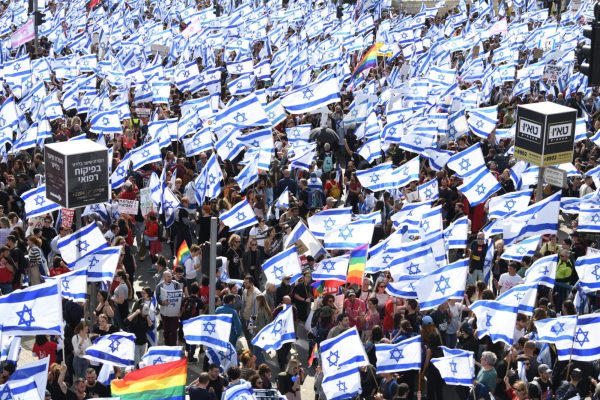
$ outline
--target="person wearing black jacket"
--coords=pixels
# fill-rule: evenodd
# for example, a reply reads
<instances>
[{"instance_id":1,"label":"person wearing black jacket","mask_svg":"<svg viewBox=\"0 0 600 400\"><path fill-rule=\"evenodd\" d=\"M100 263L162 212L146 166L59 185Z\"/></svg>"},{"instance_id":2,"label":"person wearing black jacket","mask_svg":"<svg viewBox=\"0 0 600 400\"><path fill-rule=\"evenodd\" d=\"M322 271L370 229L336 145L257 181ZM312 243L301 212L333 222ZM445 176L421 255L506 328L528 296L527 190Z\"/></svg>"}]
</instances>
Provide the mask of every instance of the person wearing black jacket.
<instances>
[{"instance_id":1,"label":"person wearing black jacket","mask_svg":"<svg viewBox=\"0 0 600 400\"><path fill-rule=\"evenodd\" d=\"M145 305L140 308L138 308L129 315L126 319L125 324L127 331L135 335L135 346L134 361L136 365L139 363L146 350L146 347L148 342L147 333L152 327L153 323L149 316L149 307Z\"/></svg>"}]
</instances>

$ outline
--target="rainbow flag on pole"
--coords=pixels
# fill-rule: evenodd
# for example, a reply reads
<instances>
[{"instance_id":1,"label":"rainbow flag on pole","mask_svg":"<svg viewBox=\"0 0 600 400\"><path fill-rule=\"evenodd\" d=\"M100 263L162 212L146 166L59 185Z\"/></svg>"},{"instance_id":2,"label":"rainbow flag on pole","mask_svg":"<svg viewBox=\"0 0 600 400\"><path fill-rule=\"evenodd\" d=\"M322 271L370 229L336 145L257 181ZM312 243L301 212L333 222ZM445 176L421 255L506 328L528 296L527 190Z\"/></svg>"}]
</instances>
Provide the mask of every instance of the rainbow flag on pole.
<instances>
[{"instance_id":1,"label":"rainbow flag on pole","mask_svg":"<svg viewBox=\"0 0 600 400\"><path fill-rule=\"evenodd\" d=\"M191 254L186 241L184 240L181 244L177 252L176 259L174 265L175 267L179 265L180 265L184 266L186 261L191 259Z\"/></svg>"},{"instance_id":2,"label":"rainbow flag on pole","mask_svg":"<svg viewBox=\"0 0 600 400\"><path fill-rule=\"evenodd\" d=\"M185 400L185 389L187 373L187 359L182 359L177 361L154 365L130 372L123 379L113 380L111 383L111 393L113 397L117 397L123 400Z\"/></svg>"},{"instance_id":3,"label":"rainbow flag on pole","mask_svg":"<svg viewBox=\"0 0 600 400\"><path fill-rule=\"evenodd\" d=\"M361 285L364 273L367 258L368 246L367 244L354 248L350 253L349 265L348 270L346 283L350 284L354 284Z\"/></svg>"},{"instance_id":4,"label":"rainbow flag on pole","mask_svg":"<svg viewBox=\"0 0 600 400\"><path fill-rule=\"evenodd\" d=\"M360 73L369 69L377 66L377 55L379 50L383 45L383 43L379 42L372 45L367 52L366 52L358 63L352 75L352 80Z\"/></svg>"}]
</instances>

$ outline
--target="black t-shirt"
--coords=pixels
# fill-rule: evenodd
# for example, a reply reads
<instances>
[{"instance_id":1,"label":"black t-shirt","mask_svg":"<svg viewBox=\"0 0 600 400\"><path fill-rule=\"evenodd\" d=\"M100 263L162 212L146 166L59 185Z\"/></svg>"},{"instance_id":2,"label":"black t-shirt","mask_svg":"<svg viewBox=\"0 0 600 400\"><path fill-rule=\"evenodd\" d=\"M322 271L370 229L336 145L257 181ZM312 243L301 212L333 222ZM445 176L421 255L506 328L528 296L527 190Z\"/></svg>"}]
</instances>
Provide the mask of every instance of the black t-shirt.
<instances>
[{"instance_id":1,"label":"black t-shirt","mask_svg":"<svg viewBox=\"0 0 600 400\"><path fill-rule=\"evenodd\" d=\"M219 376L217 379L213 380L209 380L209 383L207 387L208 389L212 388L217 399L220 399L224 389L224 387L227 383L227 382L223 377Z\"/></svg>"},{"instance_id":2,"label":"black t-shirt","mask_svg":"<svg viewBox=\"0 0 600 400\"><path fill-rule=\"evenodd\" d=\"M470 268L479 270L483 270L483 267L487 250L487 244L484 242L483 244L479 244L477 240L471 243L471 247Z\"/></svg>"},{"instance_id":3,"label":"black t-shirt","mask_svg":"<svg viewBox=\"0 0 600 400\"><path fill-rule=\"evenodd\" d=\"M216 396L214 392L207 389L196 387L190 387L189 390L189 399L192 400L216 400Z\"/></svg>"},{"instance_id":4,"label":"black t-shirt","mask_svg":"<svg viewBox=\"0 0 600 400\"><path fill-rule=\"evenodd\" d=\"M96 382L93 386L89 386L86 381L86 398L100 397L101 398L106 397L110 397L111 395L109 388L103 384L97 381Z\"/></svg>"}]
</instances>

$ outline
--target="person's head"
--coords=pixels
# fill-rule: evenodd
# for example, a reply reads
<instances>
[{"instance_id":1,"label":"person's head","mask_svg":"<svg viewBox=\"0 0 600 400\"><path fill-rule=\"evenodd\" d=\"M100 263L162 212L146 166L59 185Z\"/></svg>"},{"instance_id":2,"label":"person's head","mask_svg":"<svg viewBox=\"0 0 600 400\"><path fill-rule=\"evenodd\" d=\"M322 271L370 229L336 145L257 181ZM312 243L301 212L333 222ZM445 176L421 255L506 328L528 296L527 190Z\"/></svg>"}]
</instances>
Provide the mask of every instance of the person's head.
<instances>
[{"instance_id":1,"label":"person's head","mask_svg":"<svg viewBox=\"0 0 600 400\"><path fill-rule=\"evenodd\" d=\"M104 328L108 325L108 318L106 314L100 314L98 317L98 324L102 330Z\"/></svg>"},{"instance_id":2,"label":"person's head","mask_svg":"<svg viewBox=\"0 0 600 400\"><path fill-rule=\"evenodd\" d=\"M103 303L107 301L108 297L108 292L103 290L99 290L97 294L97 300L99 303Z\"/></svg>"},{"instance_id":3,"label":"person's head","mask_svg":"<svg viewBox=\"0 0 600 400\"><path fill-rule=\"evenodd\" d=\"M474 331L472 325L468 322L466 321L462 323L459 330L460 334L464 337L468 337L473 335Z\"/></svg>"},{"instance_id":4,"label":"person's head","mask_svg":"<svg viewBox=\"0 0 600 400\"><path fill-rule=\"evenodd\" d=\"M220 373L220 369L218 365L213 363L209 365L208 370L208 375L210 380L214 380L218 378Z\"/></svg>"},{"instance_id":5,"label":"person's head","mask_svg":"<svg viewBox=\"0 0 600 400\"><path fill-rule=\"evenodd\" d=\"M497 360L497 357L493 352L489 351L485 351L481 354L481 358L480 361L483 368L493 368Z\"/></svg>"},{"instance_id":6,"label":"person's head","mask_svg":"<svg viewBox=\"0 0 600 400\"><path fill-rule=\"evenodd\" d=\"M163 275L163 280L165 284L170 284L172 280L173 277L171 271L167 270L168 271L164 271L162 277Z\"/></svg>"},{"instance_id":7,"label":"person's head","mask_svg":"<svg viewBox=\"0 0 600 400\"><path fill-rule=\"evenodd\" d=\"M337 322L340 327L344 328L348 328L349 326L349 317L345 314L342 313L337 316Z\"/></svg>"},{"instance_id":8,"label":"person's head","mask_svg":"<svg viewBox=\"0 0 600 400\"><path fill-rule=\"evenodd\" d=\"M377 297L370 297L367 302L367 305L369 309L374 310L376 309L378 304L378 300Z\"/></svg>"},{"instance_id":9,"label":"person's head","mask_svg":"<svg viewBox=\"0 0 600 400\"><path fill-rule=\"evenodd\" d=\"M573 384L576 385L582 380L583 376L582 370L578 368L575 368L571 370L570 375L570 379Z\"/></svg>"},{"instance_id":10,"label":"person's head","mask_svg":"<svg viewBox=\"0 0 600 400\"><path fill-rule=\"evenodd\" d=\"M261 377L264 377L270 380L272 375L272 372L270 368L267 364L263 363L264 364L260 364L258 368L258 372Z\"/></svg>"},{"instance_id":11,"label":"person's head","mask_svg":"<svg viewBox=\"0 0 600 400\"><path fill-rule=\"evenodd\" d=\"M232 234L229 239L228 242L229 247L233 249L237 249L240 246L241 242L241 238L240 236L236 234Z\"/></svg>"},{"instance_id":12,"label":"person's head","mask_svg":"<svg viewBox=\"0 0 600 400\"><path fill-rule=\"evenodd\" d=\"M192 282L188 289L190 295L198 295L198 294L200 290L199 286L197 282Z\"/></svg>"},{"instance_id":13,"label":"person's head","mask_svg":"<svg viewBox=\"0 0 600 400\"><path fill-rule=\"evenodd\" d=\"M519 399L523 399L527 398L528 394L527 387L527 383L524 382L520 380L517 380L512 386L513 389L516 395Z\"/></svg>"},{"instance_id":14,"label":"person's head","mask_svg":"<svg viewBox=\"0 0 600 400\"><path fill-rule=\"evenodd\" d=\"M484 232L478 232L477 237L477 242L479 245L483 245L485 242L485 236Z\"/></svg>"},{"instance_id":15,"label":"person's head","mask_svg":"<svg viewBox=\"0 0 600 400\"><path fill-rule=\"evenodd\" d=\"M541 380L545 382L549 381L551 379L552 371L549 366L545 364L542 364L538 366L538 374Z\"/></svg>"},{"instance_id":16,"label":"person's head","mask_svg":"<svg viewBox=\"0 0 600 400\"><path fill-rule=\"evenodd\" d=\"M231 383L240 379L241 373L240 368L236 366L231 366L233 367L228 368L226 373L230 381Z\"/></svg>"},{"instance_id":17,"label":"person's head","mask_svg":"<svg viewBox=\"0 0 600 400\"><path fill-rule=\"evenodd\" d=\"M235 300L236 298L234 294L228 294L224 296L223 301L224 304L228 305L232 304Z\"/></svg>"},{"instance_id":18,"label":"person's head","mask_svg":"<svg viewBox=\"0 0 600 400\"><path fill-rule=\"evenodd\" d=\"M249 380L250 380L251 386L254 389L263 389L264 386L263 385L264 383L262 377L258 374L254 374L256 375L251 376Z\"/></svg>"},{"instance_id":19,"label":"person's head","mask_svg":"<svg viewBox=\"0 0 600 400\"><path fill-rule=\"evenodd\" d=\"M301 366L300 362L297 358L293 357L289 360L286 370L287 375L296 375L299 373L300 367Z\"/></svg>"},{"instance_id":20,"label":"person's head","mask_svg":"<svg viewBox=\"0 0 600 400\"><path fill-rule=\"evenodd\" d=\"M254 366L256 358L250 350L244 350L240 356L240 362L244 368L254 368Z\"/></svg>"},{"instance_id":21,"label":"person's head","mask_svg":"<svg viewBox=\"0 0 600 400\"><path fill-rule=\"evenodd\" d=\"M253 288L255 283L254 278L252 275L246 275L243 283L245 289L250 290Z\"/></svg>"},{"instance_id":22,"label":"person's head","mask_svg":"<svg viewBox=\"0 0 600 400\"><path fill-rule=\"evenodd\" d=\"M48 342L48 337L45 335L36 335L35 338L35 343L39 346L41 346Z\"/></svg>"},{"instance_id":23,"label":"person's head","mask_svg":"<svg viewBox=\"0 0 600 400\"><path fill-rule=\"evenodd\" d=\"M75 326L74 331L75 334L81 334L79 333L86 334L87 334L88 328L88 326L82 322L80 322Z\"/></svg>"},{"instance_id":24,"label":"person's head","mask_svg":"<svg viewBox=\"0 0 600 400\"><path fill-rule=\"evenodd\" d=\"M85 393L86 386L86 382L84 378L80 377L78 377L73 379L73 384L72 386L75 392L82 394Z\"/></svg>"},{"instance_id":25,"label":"person's head","mask_svg":"<svg viewBox=\"0 0 600 400\"><path fill-rule=\"evenodd\" d=\"M527 324L527 316L521 313L519 313L518 315L517 313L516 325L517 329L521 330L525 329L525 328Z\"/></svg>"},{"instance_id":26,"label":"person's head","mask_svg":"<svg viewBox=\"0 0 600 400\"><path fill-rule=\"evenodd\" d=\"M203 372L199 374L198 379L197 385L202 388L206 388L208 385L210 380L209 375L207 372Z\"/></svg>"},{"instance_id":27,"label":"person's head","mask_svg":"<svg viewBox=\"0 0 600 400\"><path fill-rule=\"evenodd\" d=\"M512 263L509 263L507 270L509 275L511 276L515 276L517 271L517 268L515 263L511 262Z\"/></svg>"},{"instance_id":28,"label":"person's head","mask_svg":"<svg viewBox=\"0 0 600 400\"><path fill-rule=\"evenodd\" d=\"M27 239L28 245L30 246L41 247L42 243L41 239L33 235L30 235Z\"/></svg>"},{"instance_id":29,"label":"person's head","mask_svg":"<svg viewBox=\"0 0 600 400\"><path fill-rule=\"evenodd\" d=\"M356 294L354 290L350 289L347 293L347 298L352 304L355 300L356 302Z\"/></svg>"},{"instance_id":30,"label":"person's head","mask_svg":"<svg viewBox=\"0 0 600 400\"><path fill-rule=\"evenodd\" d=\"M528 342L525 342L523 349L525 355L530 356L528 357L533 357L534 353L536 349L536 344L534 341L530 340L526 341Z\"/></svg>"},{"instance_id":31,"label":"person's head","mask_svg":"<svg viewBox=\"0 0 600 400\"><path fill-rule=\"evenodd\" d=\"M311 272L308 270L306 271L304 271L303 276L304 283L308 284L309 283L311 282L312 278Z\"/></svg>"},{"instance_id":32,"label":"person's head","mask_svg":"<svg viewBox=\"0 0 600 400\"><path fill-rule=\"evenodd\" d=\"M86 381L89 386L94 386L96 382L97 376L96 372L93 368L90 368L86 369L85 377Z\"/></svg>"}]
</instances>

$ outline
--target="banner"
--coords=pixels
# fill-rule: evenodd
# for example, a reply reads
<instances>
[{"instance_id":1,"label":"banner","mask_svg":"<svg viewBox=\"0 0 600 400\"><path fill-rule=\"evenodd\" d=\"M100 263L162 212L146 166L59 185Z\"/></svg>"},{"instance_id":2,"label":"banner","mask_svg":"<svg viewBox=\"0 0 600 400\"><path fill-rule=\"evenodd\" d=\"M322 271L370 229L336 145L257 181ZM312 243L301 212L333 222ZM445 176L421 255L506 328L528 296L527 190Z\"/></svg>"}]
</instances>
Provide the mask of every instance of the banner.
<instances>
[{"instance_id":1,"label":"banner","mask_svg":"<svg viewBox=\"0 0 600 400\"><path fill-rule=\"evenodd\" d=\"M70 229L72 227L75 211L74 209L64 208L62 208L61 213L61 227Z\"/></svg>"},{"instance_id":2,"label":"banner","mask_svg":"<svg viewBox=\"0 0 600 400\"><path fill-rule=\"evenodd\" d=\"M161 288L161 299L169 301L167 305L161 305L161 313L166 316L179 316L183 296L183 292L181 289L177 290L166 290L163 288Z\"/></svg>"},{"instance_id":3,"label":"banner","mask_svg":"<svg viewBox=\"0 0 600 400\"><path fill-rule=\"evenodd\" d=\"M33 19L29 19L28 21L11 35L11 48L16 48L23 44L35 39L35 32L34 23Z\"/></svg>"},{"instance_id":4,"label":"banner","mask_svg":"<svg viewBox=\"0 0 600 400\"><path fill-rule=\"evenodd\" d=\"M118 212L121 214L137 215L139 207L139 202L136 200L119 199L118 202Z\"/></svg>"},{"instance_id":5,"label":"banner","mask_svg":"<svg viewBox=\"0 0 600 400\"><path fill-rule=\"evenodd\" d=\"M140 189L140 206L141 212L144 217L148 215L150 212L154 211L153 206L152 198L151 197L151 188L148 187Z\"/></svg>"}]
</instances>

